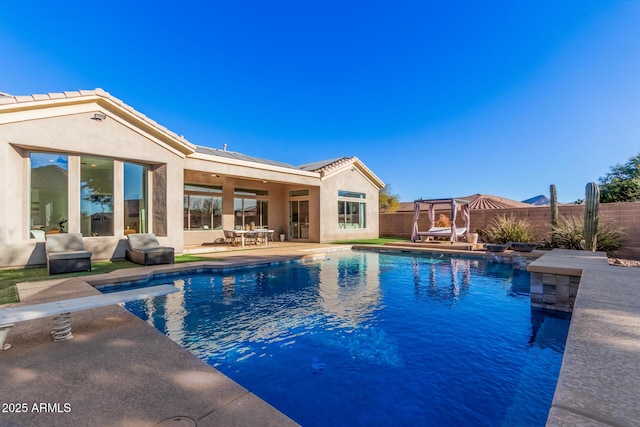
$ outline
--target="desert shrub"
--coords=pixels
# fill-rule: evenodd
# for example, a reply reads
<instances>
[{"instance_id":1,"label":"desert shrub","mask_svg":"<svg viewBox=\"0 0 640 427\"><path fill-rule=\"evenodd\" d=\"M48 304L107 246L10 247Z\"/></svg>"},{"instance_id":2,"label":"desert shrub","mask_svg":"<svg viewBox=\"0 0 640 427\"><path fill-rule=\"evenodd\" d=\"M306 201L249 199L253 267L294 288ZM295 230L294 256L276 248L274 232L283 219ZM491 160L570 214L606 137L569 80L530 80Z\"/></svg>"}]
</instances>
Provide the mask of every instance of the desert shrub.
<instances>
[{"instance_id":1,"label":"desert shrub","mask_svg":"<svg viewBox=\"0 0 640 427\"><path fill-rule=\"evenodd\" d=\"M513 216L509 217L504 215L495 217L488 225L484 231L487 240L492 243L499 243L503 244L511 242L534 242L535 236L532 228L527 220L514 218Z\"/></svg>"},{"instance_id":2,"label":"desert shrub","mask_svg":"<svg viewBox=\"0 0 640 427\"><path fill-rule=\"evenodd\" d=\"M583 219L572 215L570 216L563 216L558 218L557 225L552 227L552 241L559 247L570 249L581 249L581 241L584 240L584 224Z\"/></svg>"},{"instance_id":3,"label":"desert shrub","mask_svg":"<svg viewBox=\"0 0 640 427\"><path fill-rule=\"evenodd\" d=\"M439 227L451 227L451 222L449 218L444 214L440 214L436 220L434 222L434 226Z\"/></svg>"},{"instance_id":4,"label":"desert shrub","mask_svg":"<svg viewBox=\"0 0 640 427\"><path fill-rule=\"evenodd\" d=\"M552 228L553 241L560 247L571 249L583 249L584 233L584 222L583 218L574 216L559 217L558 224ZM600 219L597 232L597 244L596 249L599 251L612 252L617 250L623 245L625 233L611 221Z\"/></svg>"}]
</instances>

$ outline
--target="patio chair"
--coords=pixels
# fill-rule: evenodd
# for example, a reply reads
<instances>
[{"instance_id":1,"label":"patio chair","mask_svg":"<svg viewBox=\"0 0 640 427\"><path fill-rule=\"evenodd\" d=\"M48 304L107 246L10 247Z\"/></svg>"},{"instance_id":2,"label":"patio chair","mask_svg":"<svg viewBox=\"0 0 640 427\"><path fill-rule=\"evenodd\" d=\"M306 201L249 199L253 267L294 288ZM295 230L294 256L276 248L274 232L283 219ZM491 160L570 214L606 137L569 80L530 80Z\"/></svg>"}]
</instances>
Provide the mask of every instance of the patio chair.
<instances>
[{"instance_id":1,"label":"patio chair","mask_svg":"<svg viewBox=\"0 0 640 427\"><path fill-rule=\"evenodd\" d=\"M127 236L130 248L126 252L126 258L135 263L145 265L170 264L174 264L174 247L161 247L155 234L149 233L128 234Z\"/></svg>"},{"instance_id":2,"label":"patio chair","mask_svg":"<svg viewBox=\"0 0 640 427\"><path fill-rule=\"evenodd\" d=\"M260 245L267 245L268 243L268 239L269 233L268 235L268 230L258 230L257 233L257 240Z\"/></svg>"},{"instance_id":3,"label":"patio chair","mask_svg":"<svg viewBox=\"0 0 640 427\"><path fill-rule=\"evenodd\" d=\"M46 241L45 245L46 251L47 266L50 274L57 274L73 272L91 271L91 259L92 253L85 250L81 233L60 233L56 234L45 234Z\"/></svg>"},{"instance_id":4,"label":"patio chair","mask_svg":"<svg viewBox=\"0 0 640 427\"><path fill-rule=\"evenodd\" d=\"M226 244L235 246L237 244L238 236L235 231L231 230L223 230L224 236L224 243Z\"/></svg>"},{"instance_id":5,"label":"patio chair","mask_svg":"<svg viewBox=\"0 0 640 427\"><path fill-rule=\"evenodd\" d=\"M245 240L245 245L257 245L258 237L258 232L256 231L249 231L251 232L246 233L244 238Z\"/></svg>"}]
</instances>

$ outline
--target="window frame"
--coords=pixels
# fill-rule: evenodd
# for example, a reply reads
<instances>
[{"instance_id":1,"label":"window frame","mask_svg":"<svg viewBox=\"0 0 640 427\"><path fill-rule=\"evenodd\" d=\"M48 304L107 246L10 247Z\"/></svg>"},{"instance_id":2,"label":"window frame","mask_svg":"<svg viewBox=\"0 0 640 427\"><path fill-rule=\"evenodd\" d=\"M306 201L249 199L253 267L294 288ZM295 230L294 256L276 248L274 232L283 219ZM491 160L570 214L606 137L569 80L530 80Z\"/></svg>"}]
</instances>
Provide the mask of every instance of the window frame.
<instances>
[{"instance_id":1,"label":"window frame","mask_svg":"<svg viewBox=\"0 0 640 427\"><path fill-rule=\"evenodd\" d=\"M338 190L338 229L342 230L367 229L366 210L366 194L358 192L343 190ZM357 214L357 221L353 222L353 216Z\"/></svg>"},{"instance_id":2,"label":"window frame","mask_svg":"<svg viewBox=\"0 0 640 427\"><path fill-rule=\"evenodd\" d=\"M222 230L223 200L223 187L219 185L210 185L195 183L185 183L183 189L183 231L201 231ZM210 198L212 202L212 207L209 219L209 225L204 224L200 227L192 227L192 214L191 216L192 207L191 196L205 198ZM219 202L219 209L216 208L216 202ZM219 226L215 224L219 222Z\"/></svg>"}]
</instances>

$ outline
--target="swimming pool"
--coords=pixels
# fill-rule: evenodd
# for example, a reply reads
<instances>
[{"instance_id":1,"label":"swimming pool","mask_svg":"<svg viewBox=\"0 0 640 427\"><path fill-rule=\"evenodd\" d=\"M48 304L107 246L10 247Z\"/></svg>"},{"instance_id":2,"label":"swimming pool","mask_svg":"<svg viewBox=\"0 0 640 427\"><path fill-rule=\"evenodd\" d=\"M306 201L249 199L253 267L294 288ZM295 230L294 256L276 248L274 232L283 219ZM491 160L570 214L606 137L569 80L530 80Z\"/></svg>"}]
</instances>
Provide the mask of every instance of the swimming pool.
<instances>
[{"instance_id":1,"label":"swimming pool","mask_svg":"<svg viewBox=\"0 0 640 427\"><path fill-rule=\"evenodd\" d=\"M126 304L128 309L210 364L304 426L346 425L544 425L557 381L570 318L530 309L528 273L515 271L508 265L446 255L419 256L403 254L349 251L333 253L326 259L228 271L220 274L184 274L174 279L183 292L161 298Z\"/></svg>"}]
</instances>

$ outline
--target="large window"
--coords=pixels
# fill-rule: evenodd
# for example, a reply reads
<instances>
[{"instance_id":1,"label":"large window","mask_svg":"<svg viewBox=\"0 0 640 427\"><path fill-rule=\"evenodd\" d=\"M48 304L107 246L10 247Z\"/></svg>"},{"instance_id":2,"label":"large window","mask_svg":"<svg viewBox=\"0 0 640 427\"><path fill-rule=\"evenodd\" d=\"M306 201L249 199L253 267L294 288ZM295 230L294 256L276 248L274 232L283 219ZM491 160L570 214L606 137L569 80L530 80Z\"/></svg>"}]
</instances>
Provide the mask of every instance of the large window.
<instances>
[{"instance_id":1,"label":"large window","mask_svg":"<svg viewBox=\"0 0 640 427\"><path fill-rule=\"evenodd\" d=\"M39 153L30 153L31 174L30 205L30 238L43 239L45 232L59 232L67 230L68 206L68 156L59 154Z\"/></svg>"},{"instance_id":2,"label":"large window","mask_svg":"<svg viewBox=\"0 0 640 427\"><path fill-rule=\"evenodd\" d=\"M81 157L80 178L80 190L81 232L83 236L113 236L114 232L113 221L113 186L114 164L113 160L93 157Z\"/></svg>"},{"instance_id":3,"label":"large window","mask_svg":"<svg viewBox=\"0 0 640 427\"><path fill-rule=\"evenodd\" d=\"M114 207L121 205L114 203L114 173L116 161L112 159L88 156L77 157L56 153L35 153L29 153L30 167L30 209L29 228L30 238L42 239L46 233L66 232L79 229L83 236L114 236ZM123 185L124 207L115 213L120 217L124 215L123 227L124 234L148 231L148 166L138 164L123 162ZM80 199L80 224L68 224L69 190L77 188L77 183L70 183L68 177L70 159L74 166L79 159L79 194L75 190L71 197ZM75 168L71 172L78 172Z\"/></svg>"},{"instance_id":4,"label":"large window","mask_svg":"<svg viewBox=\"0 0 640 427\"><path fill-rule=\"evenodd\" d=\"M147 178L148 170L147 166L130 163L124 163L124 222L125 234L138 232L143 233L147 233Z\"/></svg>"},{"instance_id":5,"label":"large window","mask_svg":"<svg viewBox=\"0 0 640 427\"><path fill-rule=\"evenodd\" d=\"M222 186L189 185L185 185L184 190L184 230L207 230L214 229L218 230L222 229L222 222L221 218L222 214Z\"/></svg>"},{"instance_id":6,"label":"large window","mask_svg":"<svg viewBox=\"0 0 640 427\"><path fill-rule=\"evenodd\" d=\"M236 228L243 228L250 227L253 223L253 227L268 228L268 191L264 190L257 190L240 188L236 188L234 192L234 224Z\"/></svg>"},{"instance_id":7,"label":"large window","mask_svg":"<svg viewBox=\"0 0 640 427\"><path fill-rule=\"evenodd\" d=\"M345 229L362 228L366 228L366 203L361 201L366 198L366 194L340 190L338 193L339 198L338 203L338 216L339 228Z\"/></svg>"}]
</instances>

